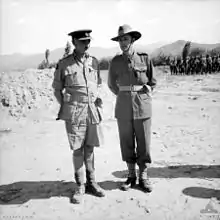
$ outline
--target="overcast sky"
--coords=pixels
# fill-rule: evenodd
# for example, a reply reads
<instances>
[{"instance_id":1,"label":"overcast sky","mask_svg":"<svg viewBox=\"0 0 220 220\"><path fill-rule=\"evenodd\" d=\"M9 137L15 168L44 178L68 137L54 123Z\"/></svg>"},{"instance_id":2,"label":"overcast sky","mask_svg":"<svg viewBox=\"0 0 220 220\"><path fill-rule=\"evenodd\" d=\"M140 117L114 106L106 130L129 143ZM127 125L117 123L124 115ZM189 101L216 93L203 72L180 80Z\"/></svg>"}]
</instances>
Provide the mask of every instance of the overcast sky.
<instances>
[{"instance_id":1,"label":"overcast sky","mask_svg":"<svg viewBox=\"0 0 220 220\"><path fill-rule=\"evenodd\" d=\"M176 0L97 0L0 0L1 12L1 36L0 54L23 53L33 53L44 52L46 48L52 50L60 47L64 47L66 43L70 39L66 34L77 29L89 28L93 30L92 34L93 38L92 46L110 47L119 46L109 39L117 35L118 26L126 23L142 33L142 37L138 43L141 44L150 44L156 42L171 42L180 39L188 40L203 43L215 43L220 42L220 0L186 0L184 1Z\"/></svg>"}]
</instances>

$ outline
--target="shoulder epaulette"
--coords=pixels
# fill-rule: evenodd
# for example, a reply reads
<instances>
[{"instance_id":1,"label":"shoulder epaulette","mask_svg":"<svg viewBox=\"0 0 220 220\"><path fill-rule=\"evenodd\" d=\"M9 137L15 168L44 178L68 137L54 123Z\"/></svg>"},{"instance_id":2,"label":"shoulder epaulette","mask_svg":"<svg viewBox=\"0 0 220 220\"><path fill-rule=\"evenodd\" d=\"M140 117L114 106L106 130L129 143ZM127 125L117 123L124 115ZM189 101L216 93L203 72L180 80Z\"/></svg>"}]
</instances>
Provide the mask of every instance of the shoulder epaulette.
<instances>
[{"instance_id":1,"label":"shoulder epaulette","mask_svg":"<svg viewBox=\"0 0 220 220\"><path fill-rule=\"evenodd\" d=\"M144 52L137 52L138 55L143 55L148 56L148 53Z\"/></svg>"},{"instance_id":2,"label":"shoulder epaulette","mask_svg":"<svg viewBox=\"0 0 220 220\"><path fill-rule=\"evenodd\" d=\"M70 54L66 56L61 59L61 60L65 60L71 57L73 54Z\"/></svg>"},{"instance_id":3,"label":"shoulder epaulette","mask_svg":"<svg viewBox=\"0 0 220 220\"><path fill-rule=\"evenodd\" d=\"M58 60L58 63L61 63L70 57L72 54L67 55L69 56L62 57L62 58Z\"/></svg>"},{"instance_id":4,"label":"shoulder epaulette","mask_svg":"<svg viewBox=\"0 0 220 220\"><path fill-rule=\"evenodd\" d=\"M62 66L65 62L72 54L69 54L68 56L60 58L57 63L56 68L57 69L60 67L58 66Z\"/></svg>"},{"instance_id":5,"label":"shoulder epaulette","mask_svg":"<svg viewBox=\"0 0 220 220\"><path fill-rule=\"evenodd\" d=\"M148 56L148 53L144 52L143 52L137 52L137 55L140 56L140 57L142 61L145 60L148 64L150 60L149 54Z\"/></svg>"},{"instance_id":6,"label":"shoulder epaulette","mask_svg":"<svg viewBox=\"0 0 220 220\"><path fill-rule=\"evenodd\" d=\"M90 57L94 60L98 62L98 59L95 57L90 55Z\"/></svg>"}]
</instances>

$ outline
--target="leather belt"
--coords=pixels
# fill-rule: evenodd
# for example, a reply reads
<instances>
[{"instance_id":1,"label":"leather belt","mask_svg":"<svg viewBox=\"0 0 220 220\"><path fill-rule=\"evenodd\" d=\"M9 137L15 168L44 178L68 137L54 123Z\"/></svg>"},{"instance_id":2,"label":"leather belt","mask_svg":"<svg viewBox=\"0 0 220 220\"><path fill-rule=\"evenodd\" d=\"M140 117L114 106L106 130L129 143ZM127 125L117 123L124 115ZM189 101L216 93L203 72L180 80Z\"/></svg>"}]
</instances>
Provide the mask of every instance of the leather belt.
<instances>
[{"instance_id":1,"label":"leather belt","mask_svg":"<svg viewBox=\"0 0 220 220\"><path fill-rule=\"evenodd\" d=\"M70 103L74 102L83 103L93 103L95 101L93 97L88 98L90 97L86 96L77 94L79 95L77 95L66 93L64 93L63 98L64 102L68 102Z\"/></svg>"},{"instance_id":2,"label":"leather belt","mask_svg":"<svg viewBox=\"0 0 220 220\"><path fill-rule=\"evenodd\" d=\"M143 89L143 85L132 85L128 86L119 86L119 91L131 91L135 92L136 91L141 91L139 90Z\"/></svg>"}]
</instances>

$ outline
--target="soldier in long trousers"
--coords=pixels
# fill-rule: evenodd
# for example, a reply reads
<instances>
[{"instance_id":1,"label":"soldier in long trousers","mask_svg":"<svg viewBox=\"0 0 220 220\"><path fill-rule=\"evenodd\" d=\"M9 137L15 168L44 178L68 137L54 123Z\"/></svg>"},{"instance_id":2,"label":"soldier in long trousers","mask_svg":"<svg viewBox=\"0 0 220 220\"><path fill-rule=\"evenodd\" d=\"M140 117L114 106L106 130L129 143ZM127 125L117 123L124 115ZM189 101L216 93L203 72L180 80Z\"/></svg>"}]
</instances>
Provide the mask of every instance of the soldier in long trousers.
<instances>
[{"instance_id":1,"label":"soldier in long trousers","mask_svg":"<svg viewBox=\"0 0 220 220\"><path fill-rule=\"evenodd\" d=\"M177 61L177 57L174 57L173 64L173 75L178 75L178 70L177 65L178 65Z\"/></svg>"},{"instance_id":2,"label":"soldier in long trousers","mask_svg":"<svg viewBox=\"0 0 220 220\"><path fill-rule=\"evenodd\" d=\"M173 71L174 67L173 69L174 65L173 62L175 61L171 58L172 59L169 59L170 73L172 75L173 75Z\"/></svg>"},{"instance_id":3,"label":"soldier in long trousers","mask_svg":"<svg viewBox=\"0 0 220 220\"><path fill-rule=\"evenodd\" d=\"M185 73L185 69L184 60L181 58L180 57L179 64L179 75L184 75Z\"/></svg>"},{"instance_id":4,"label":"soldier in long trousers","mask_svg":"<svg viewBox=\"0 0 220 220\"><path fill-rule=\"evenodd\" d=\"M117 97L115 109L115 116L117 119L120 141L122 160L127 163L128 171L128 177L121 187L122 190L127 190L131 187L135 186L137 178L136 169L136 163L139 167L139 185L142 190L146 192L152 192L152 186L149 180L147 170L152 160L150 152L151 134L152 101L152 97L151 93L156 85L156 81L153 75L153 65L147 53L143 52L136 52L133 47L133 43L141 37L141 33L137 31L132 30L129 25L124 25L119 27L117 36L111 39L112 40L118 42L121 50L122 54L116 56L112 59L109 70L108 81L108 85L110 89Z\"/></svg>"},{"instance_id":5,"label":"soldier in long trousers","mask_svg":"<svg viewBox=\"0 0 220 220\"><path fill-rule=\"evenodd\" d=\"M220 72L220 53L217 57L217 72Z\"/></svg>"},{"instance_id":6,"label":"soldier in long trousers","mask_svg":"<svg viewBox=\"0 0 220 220\"><path fill-rule=\"evenodd\" d=\"M206 57L207 69L207 73L211 74L212 72L212 60L210 55L208 53Z\"/></svg>"},{"instance_id":7,"label":"soldier in long trousers","mask_svg":"<svg viewBox=\"0 0 220 220\"><path fill-rule=\"evenodd\" d=\"M184 62L184 69L185 75L190 75L190 58L191 57L187 56Z\"/></svg>"},{"instance_id":8,"label":"soldier in long trousers","mask_svg":"<svg viewBox=\"0 0 220 220\"><path fill-rule=\"evenodd\" d=\"M191 75L194 75L195 73L195 65L194 61L195 63L195 58L194 57L190 57L189 66L189 71Z\"/></svg>"},{"instance_id":9,"label":"soldier in long trousers","mask_svg":"<svg viewBox=\"0 0 220 220\"><path fill-rule=\"evenodd\" d=\"M60 106L60 110L58 114L58 119L64 120L67 134L72 155L75 179L77 186L72 198L72 203L78 203L82 202L83 194L87 192L99 197L105 196L104 192L96 182L95 180L94 157L94 147L100 145L100 139L98 131L98 125L101 120L98 108L100 105L101 101L98 95L98 89L101 81L98 62L96 58L89 55L87 51L90 45L91 38L90 34L92 30L81 30L68 33L72 38L72 42L75 48L72 54L60 60L55 70L53 84L54 94ZM84 184L84 164L86 169L86 188Z\"/></svg>"},{"instance_id":10,"label":"soldier in long trousers","mask_svg":"<svg viewBox=\"0 0 220 220\"><path fill-rule=\"evenodd\" d=\"M201 69L201 73L202 75L206 73L207 69L206 71L207 67L207 64L205 55L203 53L201 60L201 65L200 63Z\"/></svg>"},{"instance_id":11,"label":"soldier in long trousers","mask_svg":"<svg viewBox=\"0 0 220 220\"><path fill-rule=\"evenodd\" d=\"M216 54L213 58L213 73L216 73L218 68L218 57Z\"/></svg>"},{"instance_id":12,"label":"soldier in long trousers","mask_svg":"<svg viewBox=\"0 0 220 220\"><path fill-rule=\"evenodd\" d=\"M195 59L195 68L196 74L199 74L200 72L200 60L198 54Z\"/></svg>"}]
</instances>

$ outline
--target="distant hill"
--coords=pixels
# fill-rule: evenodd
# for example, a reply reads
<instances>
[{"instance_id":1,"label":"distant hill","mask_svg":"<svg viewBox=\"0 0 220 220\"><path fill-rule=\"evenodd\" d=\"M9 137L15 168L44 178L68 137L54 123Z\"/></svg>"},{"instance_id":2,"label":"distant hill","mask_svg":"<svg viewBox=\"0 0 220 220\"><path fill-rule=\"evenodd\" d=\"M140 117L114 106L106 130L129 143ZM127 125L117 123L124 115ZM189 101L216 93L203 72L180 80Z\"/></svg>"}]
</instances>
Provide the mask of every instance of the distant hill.
<instances>
[{"instance_id":1,"label":"distant hill","mask_svg":"<svg viewBox=\"0 0 220 220\"><path fill-rule=\"evenodd\" d=\"M220 55L220 45L216 47L215 49Z\"/></svg>"},{"instance_id":2,"label":"distant hill","mask_svg":"<svg viewBox=\"0 0 220 220\"><path fill-rule=\"evenodd\" d=\"M23 70L29 68L37 68L37 67L45 58L45 54L43 53L39 53L41 54L26 55L20 54L4 55L0 55L0 71L17 70ZM99 59L102 57L112 56L117 53L117 48L109 48L111 49L106 48L92 47L94 48L90 48L90 53L94 56L95 56ZM54 50L50 51L50 55L49 58L50 62L56 62L63 57L64 52L64 48L59 48Z\"/></svg>"},{"instance_id":3,"label":"distant hill","mask_svg":"<svg viewBox=\"0 0 220 220\"><path fill-rule=\"evenodd\" d=\"M24 70L30 68L37 68L37 67L42 61L45 57L44 53L28 55L19 54L18 52L18 54L6 55L0 55L0 71L1 71ZM99 59L103 58L112 57L116 54L121 52L117 44L117 46L113 48L92 47L89 49L89 53ZM150 53L156 49L164 44L163 42L152 43L154 44L144 45L138 45L134 46L136 47L138 51L145 51L149 53ZM50 55L49 59L51 63L56 62L63 57L64 52L64 48L59 48L54 50L50 51Z\"/></svg>"},{"instance_id":4,"label":"distant hill","mask_svg":"<svg viewBox=\"0 0 220 220\"><path fill-rule=\"evenodd\" d=\"M18 54L6 55L0 55L0 71L23 70L30 68L35 68L43 61L45 57L44 53L29 55ZM181 40L168 44L165 44L165 42L160 42L147 45L140 45L136 44L135 47L138 51L143 51L149 53L153 57L158 56L161 52L165 55L171 55L173 56L180 55L184 46L187 41ZM120 52L118 45L115 46L117 47L111 48L91 47L89 50L90 54L98 58L99 59L107 57L112 57L116 54ZM64 48L59 48L54 50L50 51L50 56L49 58L50 62L56 62L63 57L64 52ZM200 44L192 42L192 48L198 47L208 49L208 50L213 49L217 49L220 53L220 44Z\"/></svg>"},{"instance_id":5,"label":"distant hill","mask_svg":"<svg viewBox=\"0 0 220 220\"><path fill-rule=\"evenodd\" d=\"M187 41L181 40L179 40L170 44L165 45L155 50L151 55L153 57L155 57L162 53L163 54L166 56L176 56L181 55L183 48ZM191 42L191 50L195 48L199 48L202 49L207 50L207 51L215 49L216 50L220 53L220 43L214 44L201 44L193 42Z\"/></svg>"}]
</instances>

